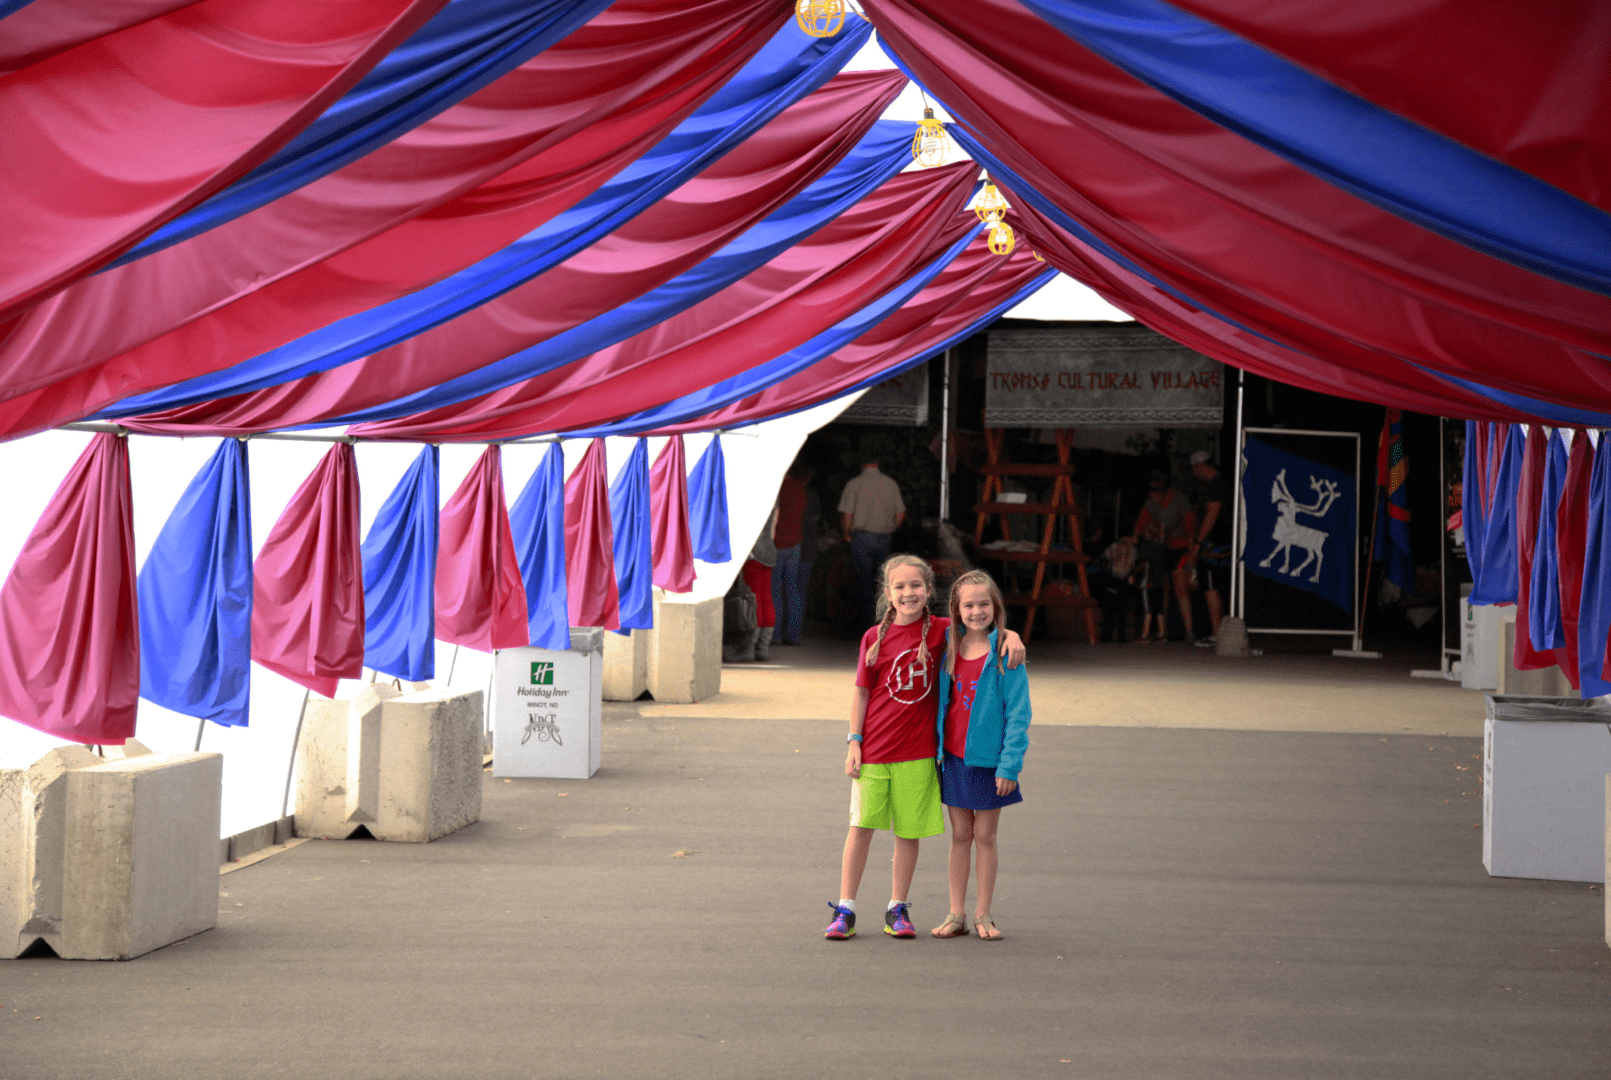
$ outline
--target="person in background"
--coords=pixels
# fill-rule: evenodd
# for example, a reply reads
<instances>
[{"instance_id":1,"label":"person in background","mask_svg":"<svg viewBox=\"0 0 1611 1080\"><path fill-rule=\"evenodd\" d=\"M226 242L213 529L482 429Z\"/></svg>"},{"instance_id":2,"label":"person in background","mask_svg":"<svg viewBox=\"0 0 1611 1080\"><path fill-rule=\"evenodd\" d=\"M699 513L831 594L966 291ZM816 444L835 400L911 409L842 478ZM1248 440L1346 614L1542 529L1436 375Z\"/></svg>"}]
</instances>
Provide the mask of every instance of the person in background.
<instances>
[{"instance_id":1,"label":"person in background","mask_svg":"<svg viewBox=\"0 0 1611 1080\"><path fill-rule=\"evenodd\" d=\"M1132 544L1147 541L1139 559L1147 565L1148 576L1143 586L1144 597L1150 589L1159 589L1161 593L1157 610L1149 613L1157 617L1159 628L1157 640L1167 641L1166 609L1169 575L1184 566L1191 540L1195 533L1195 517L1186 497L1173 487L1166 473L1155 469L1149 477L1149 495L1136 521L1132 534L1125 541ZM1189 604L1182 611L1187 643L1195 643L1191 626ZM1153 640L1144 627L1141 643Z\"/></svg>"},{"instance_id":2,"label":"person in background","mask_svg":"<svg viewBox=\"0 0 1611 1080\"><path fill-rule=\"evenodd\" d=\"M773 603L772 576L778 553L774 538L778 517L778 508L775 503L749 556L742 567L741 573L744 581L755 594L757 613L758 632L752 654L738 657L740 661L749 660L766 663L770 658L769 650L775 628L775 611Z\"/></svg>"},{"instance_id":3,"label":"person in background","mask_svg":"<svg viewBox=\"0 0 1611 1080\"><path fill-rule=\"evenodd\" d=\"M814 528L810 537L811 551L806 550L806 524L811 496L808 485L814 474L810 466L797 462L784 477L779 493L777 526L774 541L778 551L772 578L776 625L775 640L783 645L798 646L803 626L806 590L816 537Z\"/></svg>"},{"instance_id":4,"label":"person in background","mask_svg":"<svg viewBox=\"0 0 1611 1080\"><path fill-rule=\"evenodd\" d=\"M1229 486L1224 476L1212 462L1208 451L1200 450L1190 455L1191 468L1197 483L1195 534L1187 557L1196 565L1199 584L1203 591L1211 627L1211 635L1196 641L1197 646L1210 647L1216 644L1222 615L1222 597L1229 584L1230 542ZM1180 598L1189 636L1191 631L1190 604L1184 593L1185 576L1182 572L1177 583L1177 594Z\"/></svg>"},{"instance_id":5,"label":"person in background","mask_svg":"<svg viewBox=\"0 0 1611 1080\"><path fill-rule=\"evenodd\" d=\"M875 622L874 607L878 585L876 571L889 556L892 536L904 520L905 506L897 483L879 470L879 463L875 460L863 464L862 472L846 484L839 503L843 536L850 548L851 561L857 578L860 625L864 629Z\"/></svg>"}]
</instances>

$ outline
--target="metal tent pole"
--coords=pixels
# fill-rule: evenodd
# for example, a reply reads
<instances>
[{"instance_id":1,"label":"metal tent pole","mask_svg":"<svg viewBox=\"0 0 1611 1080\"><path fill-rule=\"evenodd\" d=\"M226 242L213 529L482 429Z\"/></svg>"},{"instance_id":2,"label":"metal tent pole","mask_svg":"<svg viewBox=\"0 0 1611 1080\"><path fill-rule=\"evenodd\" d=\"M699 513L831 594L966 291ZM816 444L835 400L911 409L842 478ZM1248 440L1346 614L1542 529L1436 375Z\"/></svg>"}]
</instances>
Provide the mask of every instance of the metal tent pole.
<instances>
[{"instance_id":1,"label":"metal tent pole","mask_svg":"<svg viewBox=\"0 0 1611 1080\"><path fill-rule=\"evenodd\" d=\"M296 725L287 772L287 776L282 804L282 819L289 814L289 800L294 773L296 757L307 706L311 695L311 689L307 688L305 692L303 701Z\"/></svg>"},{"instance_id":2,"label":"metal tent pole","mask_svg":"<svg viewBox=\"0 0 1611 1080\"><path fill-rule=\"evenodd\" d=\"M940 484L939 517L942 524L949 519L949 395L951 379L951 356L952 350L948 348L944 353L943 369L940 447Z\"/></svg>"},{"instance_id":3,"label":"metal tent pole","mask_svg":"<svg viewBox=\"0 0 1611 1080\"><path fill-rule=\"evenodd\" d=\"M1245 619L1244 603L1242 595L1243 579L1241 556L1243 517L1242 483L1243 463L1245 371L1238 369L1234 480L1232 496L1235 509L1232 515L1232 537L1231 554L1233 575L1230 598L1231 616Z\"/></svg>"}]
</instances>

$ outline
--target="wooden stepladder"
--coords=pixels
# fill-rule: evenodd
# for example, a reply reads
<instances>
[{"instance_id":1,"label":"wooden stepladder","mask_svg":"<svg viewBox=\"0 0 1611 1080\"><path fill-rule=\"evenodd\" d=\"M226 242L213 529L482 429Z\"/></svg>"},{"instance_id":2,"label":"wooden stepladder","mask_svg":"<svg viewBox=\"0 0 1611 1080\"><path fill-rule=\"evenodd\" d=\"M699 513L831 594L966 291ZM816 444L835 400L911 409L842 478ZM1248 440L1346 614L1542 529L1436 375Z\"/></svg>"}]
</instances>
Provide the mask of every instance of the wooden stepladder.
<instances>
[{"instance_id":1,"label":"wooden stepladder","mask_svg":"<svg viewBox=\"0 0 1611 1080\"><path fill-rule=\"evenodd\" d=\"M1004 429L985 428L988 463L979 470L986 480L977 512L975 543L981 542L989 517L998 515L1003 539L1012 540L1008 514L1036 515L1045 518L1037 551L980 551L981 557L1008 562L1032 562L1036 564L1031 591L1006 596L1007 604L1025 606L1028 610L1021 636L1027 641L1031 638L1039 607L1073 607L1082 609L1085 628L1090 644L1098 641L1096 602L1090 595L1086 566L1090 560L1084 553L1081 523L1072 485L1074 470L1070 462L1073 434L1071 429L1059 429L1056 434L1057 464L1013 464L1004 461ZM1041 504L999 502L1005 476L1055 477L1050 502ZM1079 588L1076 596L1043 596L1047 565L1054 563L1074 564ZM1066 519L1071 552L1050 551L1056 523L1059 517Z\"/></svg>"}]
</instances>

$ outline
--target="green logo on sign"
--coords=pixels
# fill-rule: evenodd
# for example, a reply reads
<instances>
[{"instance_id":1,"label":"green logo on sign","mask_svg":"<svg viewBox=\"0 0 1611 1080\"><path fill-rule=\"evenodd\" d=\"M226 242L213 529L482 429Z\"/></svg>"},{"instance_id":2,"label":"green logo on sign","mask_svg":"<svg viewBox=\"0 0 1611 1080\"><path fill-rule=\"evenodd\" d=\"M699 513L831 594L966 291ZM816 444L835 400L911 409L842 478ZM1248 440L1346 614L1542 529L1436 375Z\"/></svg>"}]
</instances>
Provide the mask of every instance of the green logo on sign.
<instances>
[{"instance_id":1,"label":"green logo on sign","mask_svg":"<svg viewBox=\"0 0 1611 1080\"><path fill-rule=\"evenodd\" d=\"M553 685L553 662L532 662L531 667L531 685Z\"/></svg>"}]
</instances>

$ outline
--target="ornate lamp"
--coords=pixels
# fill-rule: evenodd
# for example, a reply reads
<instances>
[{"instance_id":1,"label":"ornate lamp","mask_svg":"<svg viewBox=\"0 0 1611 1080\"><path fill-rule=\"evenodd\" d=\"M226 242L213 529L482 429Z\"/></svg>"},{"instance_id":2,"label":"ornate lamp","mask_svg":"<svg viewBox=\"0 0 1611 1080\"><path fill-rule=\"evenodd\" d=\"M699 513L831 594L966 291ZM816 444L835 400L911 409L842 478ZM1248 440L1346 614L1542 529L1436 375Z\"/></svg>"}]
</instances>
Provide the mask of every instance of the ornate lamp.
<instances>
[{"instance_id":1,"label":"ornate lamp","mask_svg":"<svg viewBox=\"0 0 1611 1080\"><path fill-rule=\"evenodd\" d=\"M1015 248L1015 238L1013 230L1003 221L997 221L992 226L987 239L989 250L994 254L1000 256L1009 255Z\"/></svg>"},{"instance_id":2,"label":"ornate lamp","mask_svg":"<svg viewBox=\"0 0 1611 1080\"><path fill-rule=\"evenodd\" d=\"M795 7L795 18L800 29L809 36L823 38L835 36L842 29L848 7L848 0L797 0Z\"/></svg>"},{"instance_id":3,"label":"ornate lamp","mask_svg":"<svg viewBox=\"0 0 1611 1080\"><path fill-rule=\"evenodd\" d=\"M913 137L911 149L914 161L921 167L928 168L943 165L947 159L950 141L943 123L935 118L933 109L926 107L923 116Z\"/></svg>"}]
</instances>

